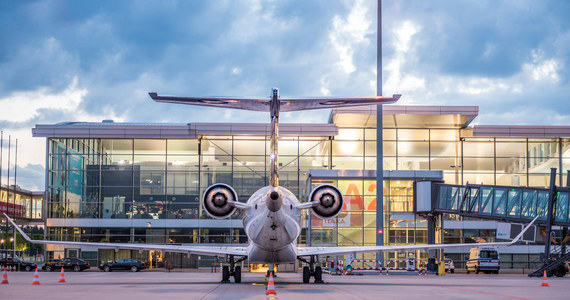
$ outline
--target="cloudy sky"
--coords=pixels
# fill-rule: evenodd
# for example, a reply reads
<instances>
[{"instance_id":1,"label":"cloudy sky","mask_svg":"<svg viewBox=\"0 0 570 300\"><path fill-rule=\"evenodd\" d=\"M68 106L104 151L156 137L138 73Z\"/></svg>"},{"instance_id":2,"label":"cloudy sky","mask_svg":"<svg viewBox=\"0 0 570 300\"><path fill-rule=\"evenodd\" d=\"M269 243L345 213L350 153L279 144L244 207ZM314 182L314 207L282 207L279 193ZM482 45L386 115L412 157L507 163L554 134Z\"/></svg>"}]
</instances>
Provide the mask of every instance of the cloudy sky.
<instances>
[{"instance_id":1,"label":"cloudy sky","mask_svg":"<svg viewBox=\"0 0 570 300\"><path fill-rule=\"evenodd\" d=\"M269 96L271 87L279 87L282 96L370 96L376 93L376 1L352 0L259 0L127 1L1 0L0 8L0 128L4 133L3 169L2 183L6 184L7 148L8 135L18 139L18 185L31 190L44 189L45 139L31 137L31 128L38 124L51 124L66 121L100 121L104 119L134 122L266 122L265 114L153 103L146 94L150 91L181 96ZM570 125L569 81L570 77L570 1L400 0L391 0L383 4L383 78L384 94L401 93L400 105L476 105L480 107L479 124ZM330 111L287 113L283 122L326 122Z\"/></svg>"}]
</instances>

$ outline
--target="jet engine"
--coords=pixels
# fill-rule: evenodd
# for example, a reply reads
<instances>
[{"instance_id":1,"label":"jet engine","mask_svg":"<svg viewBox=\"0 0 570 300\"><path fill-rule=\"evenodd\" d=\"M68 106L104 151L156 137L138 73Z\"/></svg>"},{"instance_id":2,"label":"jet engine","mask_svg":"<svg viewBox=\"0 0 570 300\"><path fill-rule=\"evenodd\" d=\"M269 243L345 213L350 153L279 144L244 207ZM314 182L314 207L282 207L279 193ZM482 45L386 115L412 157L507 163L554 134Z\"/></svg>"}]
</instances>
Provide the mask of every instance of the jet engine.
<instances>
[{"instance_id":1,"label":"jet engine","mask_svg":"<svg viewBox=\"0 0 570 300\"><path fill-rule=\"evenodd\" d=\"M232 203L237 201L237 194L233 188L226 184L220 183L215 184L207 188L203 195L203 204L204 208L208 214L212 217L216 219L222 219L226 218L230 216L236 211L236 207Z\"/></svg>"},{"instance_id":2,"label":"jet engine","mask_svg":"<svg viewBox=\"0 0 570 300\"><path fill-rule=\"evenodd\" d=\"M319 203L311 208L313 212L318 216L323 219L328 219L337 216L342 209L343 205L343 198L342 194L339 189L334 186L325 184L317 187L312 191L309 197L309 201Z\"/></svg>"}]
</instances>

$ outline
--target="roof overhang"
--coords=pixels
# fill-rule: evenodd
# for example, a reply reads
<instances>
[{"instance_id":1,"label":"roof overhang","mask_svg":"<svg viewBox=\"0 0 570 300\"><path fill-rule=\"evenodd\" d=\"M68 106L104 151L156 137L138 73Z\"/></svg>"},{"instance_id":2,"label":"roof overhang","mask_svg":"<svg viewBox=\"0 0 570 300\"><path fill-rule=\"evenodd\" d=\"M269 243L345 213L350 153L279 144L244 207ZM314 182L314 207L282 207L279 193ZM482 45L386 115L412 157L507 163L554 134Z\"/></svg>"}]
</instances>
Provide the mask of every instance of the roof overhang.
<instances>
[{"instance_id":1,"label":"roof overhang","mask_svg":"<svg viewBox=\"0 0 570 300\"><path fill-rule=\"evenodd\" d=\"M176 138L195 139L202 135L271 135L271 125L266 123L200 123L178 124L157 124L135 123L116 123L112 122L92 123L76 123L71 122L48 125L38 124L32 130L33 137L62 138L137 138L153 139ZM285 136L334 136L338 134L338 127L334 124L317 124L313 123L305 124L301 124L297 123L293 124L281 123L279 126L279 134Z\"/></svg>"},{"instance_id":2,"label":"roof overhang","mask_svg":"<svg viewBox=\"0 0 570 300\"><path fill-rule=\"evenodd\" d=\"M415 106L393 105L383 105L383 128L465 128L477 117L479 110L478 106ZM368 127L372 128L376 127L376 105L363 106L340 108L333 109L330 118L330 122L342 127Z\"/></svg>"}]
</instances>

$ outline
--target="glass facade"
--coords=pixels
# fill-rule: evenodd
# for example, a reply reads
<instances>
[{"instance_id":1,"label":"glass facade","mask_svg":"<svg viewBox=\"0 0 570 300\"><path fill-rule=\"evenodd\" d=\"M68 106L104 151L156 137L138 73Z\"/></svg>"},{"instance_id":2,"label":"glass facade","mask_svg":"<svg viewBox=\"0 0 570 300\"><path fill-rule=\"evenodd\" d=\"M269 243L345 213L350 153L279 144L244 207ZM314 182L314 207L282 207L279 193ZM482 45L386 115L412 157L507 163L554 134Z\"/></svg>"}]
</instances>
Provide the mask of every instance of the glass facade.
<instances>
[{"instance_id":1,"label":"glass facade","mask_svg":"<svg viewBox=\"0 0 570 300\"><path fill-rule=\"evenodd\" d=\"M45 218L56 222L48 222L47 239L57 240L192 244L199 243L247 243L242 227L209 218L201 208L200 199L202 192L212 183L227 183L235 189L240 201L245 202L258 188L268 185L269 161L269 139L263 134L198 134L193 138L56 138L48 135L48 157ZM384 170L442 170L445 183L462 185L466 183L526 187L548 187L550 167L559 168L558 182L563 182L570 167L570 138L492 137L473 136L473 130L455 125L434 125L427 123L413 126L384 126L383 133ZM339 122L338 134L305 136L283 135L279 141L279 182L304 202L312 187L325 182L336 185L346 197L344 211L334 220L322 220L313 216L303 224L311 223L310 241L305 228L298 243L316 245L375 245L378 237L376 221L376 182L372 180L343 180L313 181L307 186L309 170L376 170L376 126L346 124ZM383 187L384 231L381 237L385 244L427 244L427 222L414 211L414 183L410 180L386 180ZM449 229L444 235L445 242L461 241L470 236L493 235L488 232L467 232L461 229ZM141 222L125 227L112 220L164 220L169 222L148 226ZM86 219L110 220L96 227L81 221ZM77 221L64 226L63 219ZM137 127L144 129L143 125L123 125ZM396 252L388 257L399 257ZM175 220L190 220L179 223Z\"/></svg>"},{"instance_id":2,"label":"glass facade","mask_svg":"<svg viewBox=\"0 0 570 300\"><path fill-rule=\"evenodd\" d=\"M1 185L0 190L0 213L5 213L12 217L30 220L42 220L42 215L43 193L24 190L18 187Z\"/></svg>"}]
</instances>

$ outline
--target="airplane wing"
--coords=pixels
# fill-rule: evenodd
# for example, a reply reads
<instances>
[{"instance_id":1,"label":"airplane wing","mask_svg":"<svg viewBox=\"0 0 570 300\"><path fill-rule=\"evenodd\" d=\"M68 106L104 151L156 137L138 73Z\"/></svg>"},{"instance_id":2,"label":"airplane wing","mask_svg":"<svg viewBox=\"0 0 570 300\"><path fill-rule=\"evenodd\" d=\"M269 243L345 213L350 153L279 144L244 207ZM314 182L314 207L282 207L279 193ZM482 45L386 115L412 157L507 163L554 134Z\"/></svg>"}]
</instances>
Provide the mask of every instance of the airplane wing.
<instances>
[{"instance_id":1,"label":"airplane wing","mask_svg":"<svg viewBox=\"0 0 570 300\"><path fill-rule=\"evenodd\" d=\"M161 96L154 92L149 93L149 95L153 100L157 102L181 104L204 106L227 108L241 109L257 111L269 111L269 99L236 98L228 97L188 97L166 96Z\"/></svg>"},{"instance_id":2,"label":"airplane wing","mask_svg":"<svg viewBox=\"0 0 570 300\"><path fill-rule=\"evenodd\" d=\"M439 249L456 248L480 246L510 246L522 238L523 234L528 230L538 217L538 216L533 219L531 223L515 237L516 238L509 242L474 243L452 244L439 244L417 245L399 245L377 246L365 246L343 247L297 247L297 252L298 256L323 255L338 255L349 254L357 252L378 252L399 251L418 250Z\"/></svg>"},{"instance_id":3,"label":"airplane wing","mask_svg":"<svg viewBox=\"0 0 570 300\"><path fill-rule=\"evenodd\" d=\"M119 250L117 249L138 250L140 251L147 250L151 251L156 250L170 252L216 256L234 255L239 256L247 256L247 247L215 246L186 246L180 245L158 244L123 243L108 243L86 242L57 241L41 240L33 240L27 235L4 213L4 215L12 224L21 235L29 242L35 244L67 245L72 246L87 246Z\"/></svg>"},{"instance_id":4,"label":"airplane wing","mask_svg":"<svg viewBox=\"0 0 570 300\"><path fill-rule=\"evenodd\" d=\"M294 98L288 99L280 98L280 111L283 112L304 110L319 109L353 106L358 106L374 104L389 104L394 103L402 96L398 94L394 94L393 96L384 96L362 97L334 97L312 98Z\"/></svg>"}]
</instances>

